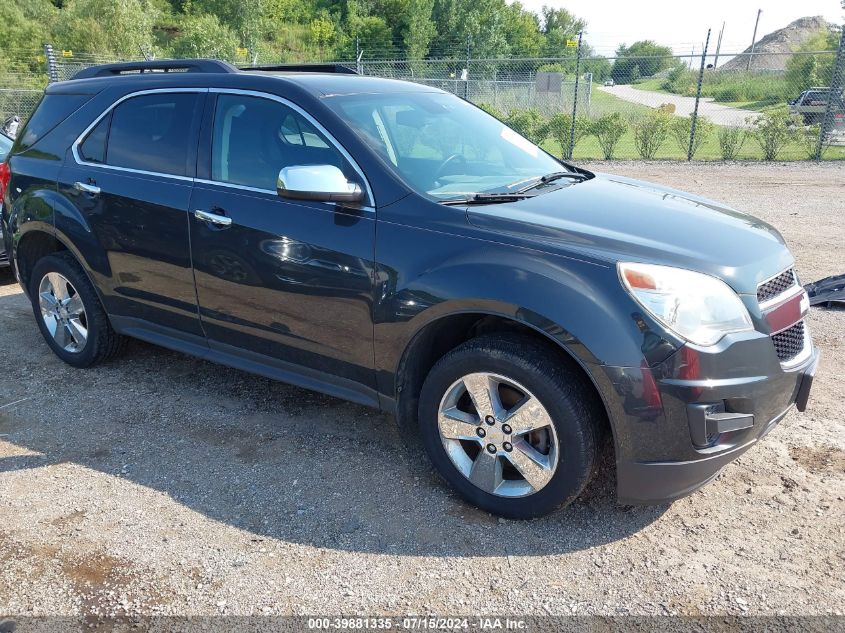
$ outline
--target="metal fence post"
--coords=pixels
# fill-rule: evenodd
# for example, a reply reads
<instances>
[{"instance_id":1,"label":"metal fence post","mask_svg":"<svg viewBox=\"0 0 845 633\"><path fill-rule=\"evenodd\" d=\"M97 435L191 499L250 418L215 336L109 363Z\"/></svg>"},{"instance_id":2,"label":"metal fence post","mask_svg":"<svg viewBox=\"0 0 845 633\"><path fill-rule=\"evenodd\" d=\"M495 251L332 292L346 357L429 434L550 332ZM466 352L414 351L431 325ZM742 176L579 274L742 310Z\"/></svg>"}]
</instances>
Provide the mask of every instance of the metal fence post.
<instances>
[{"instance_id":1,"label":"metal fence post","mask_svg":"<svg viewBox=\"0 0 845 633\"><path fill-rule=\"evenodd\" d=\"M836 57L833 66L826 107L818 138L815 156L815 160L820 161L824 142L833 125L833 106L835 99L840 93L845 82L845 24L843 26Z\"/></svg>"},{"instance_id":2,"label":"metal fence post","mask_svg":"<svg viewBox=\"0 0 845 633\"><path fill-rule=\"evenodd\" d=\"M576 52L576 63L575 80L573 101L572 116L570 132L570 142L566 152L566 159L571 161L574 149L577 110L580 72L580 68L582 45L582 38L583 32L579 30L578 41Z\"/></svg>"},{"instance_id":3,"label":"metal fence post","mask_svg":"<svg viewBox=\"0 0 845 633\"><path fill-rule=\"evenodd\" d=\"M56 60L53 48L50 44L44 44L44 50L47 67L48 83L53 83L58 81L58 72Z\"/></svg>"},{"instance_id":4,"label":"metal fence post","mask_svg":"<svg viewBox=\"0 0 845 633\"><path fill-rule=\"evenodd\" d=\"M356 36L355 44L356 48L356 71L359 75L363 75L363 71L362 58L363 52L360 46L360 37Z\"/></svg>"},{"instance_id":5,"label":"metal fence post","mask_svg":"<svg viewBox=\"0 0 845 633\"><path fill-rule=\"evenodd\" d=\"M698 80L694 109L692 116L691 128L688 152L688 161L692 160L694 152L694 145L699 105L706 62L707 49L708 49L711 31L709 28L701 58L700 70Z\"/></svg>"},{"instance_id":6,"label":"metal fence post","mask_svg":"<svg viewBox=\"0 0 845 633\"><path fill-rule=\"evenodd\" d=\"M470 36L467 36L466 49L466 78L464 84L464 99L468 101L469 92L470 70L471 42Z\"/></svg>"}]
</instances>

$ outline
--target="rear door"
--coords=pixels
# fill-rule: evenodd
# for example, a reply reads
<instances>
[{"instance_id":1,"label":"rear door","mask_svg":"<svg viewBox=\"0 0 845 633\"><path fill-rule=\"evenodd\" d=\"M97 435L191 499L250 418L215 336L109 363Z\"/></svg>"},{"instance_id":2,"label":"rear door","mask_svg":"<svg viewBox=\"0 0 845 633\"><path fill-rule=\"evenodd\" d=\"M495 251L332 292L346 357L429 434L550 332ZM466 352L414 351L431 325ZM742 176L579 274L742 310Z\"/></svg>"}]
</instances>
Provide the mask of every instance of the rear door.
<instances>
[{"instance_id":1,"label":"rear door","mask_svg":"<svg viewBox=\"0 0 845 633\"><path fill-rule=\"evenodd\" d=\"M279 97L257 93L212 91L208 101L217 100L213 113L208 108L200 148L200 167L191 202L191 247L202 322L212 350L243 356L245 365L254 362L333 383L334 391L350 399L362 401L354 392L374 387L372 303L375 213L372 207L354 209L333 203L286 200L276 194L278 172L286 166L328 164L340 168L347 177L369 190L362 174L336 142L303 110Z\"/></svg>"},{"instance_id":2,"label":"rear door","mask_svg":"<svg viewBox=\"0 0 845 633\"><path fill-rule=\"evenodd\" d=\"M94 234L99 247L94 255L107 258L96 269L108 271L97 283L103 294L106 309L120 329L155 328L202 336L197 309L189 245L188 209L196 163L196 147L206 89L165 89L144 91L123 98L91 125L73 147L73 157L61 171L58 185L66 200L72 200Z\"/></svg>"}]
</instances>

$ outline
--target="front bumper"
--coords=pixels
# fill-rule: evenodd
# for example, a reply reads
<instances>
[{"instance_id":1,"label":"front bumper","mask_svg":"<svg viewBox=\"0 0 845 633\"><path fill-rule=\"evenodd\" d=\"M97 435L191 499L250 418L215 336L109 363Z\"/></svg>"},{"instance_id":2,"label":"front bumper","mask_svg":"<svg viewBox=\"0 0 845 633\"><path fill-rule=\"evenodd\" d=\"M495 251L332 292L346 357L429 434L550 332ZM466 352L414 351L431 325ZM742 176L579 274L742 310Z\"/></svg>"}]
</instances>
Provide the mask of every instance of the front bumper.
<instances>
[{"instance_id":1,"label":"front bumper","mask_svg":"<svg viewBox=\"0 0 845 633\"><path fill-rule=\"evenodd\" d=\"M766 336L752 335L744 340L727 341L717 353L702 353L691 348L683 348L669 359L656 367L626 368L604 367L603 377L614 393L612 401L605 397L613 421L617 468L617 494L619 502L625 504L663 503L688 495L714 478L724 466L738 457L771 431L793 407L805 410L819 356L815 347L800 365L785 370L774 353L770 339ZM710 412L728 412L710 416L707 422L709 434L696 425L705 424L701 407Z\"/></svg>"}]
</instances>

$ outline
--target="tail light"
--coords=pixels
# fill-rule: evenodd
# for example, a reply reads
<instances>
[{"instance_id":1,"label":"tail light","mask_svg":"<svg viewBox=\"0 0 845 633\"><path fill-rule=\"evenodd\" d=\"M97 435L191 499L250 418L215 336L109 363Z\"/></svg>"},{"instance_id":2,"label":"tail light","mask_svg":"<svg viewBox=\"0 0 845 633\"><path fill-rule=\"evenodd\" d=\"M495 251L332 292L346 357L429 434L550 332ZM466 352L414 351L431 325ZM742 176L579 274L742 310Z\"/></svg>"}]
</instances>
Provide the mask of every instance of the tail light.
<instances>
[{"instance_id":1,"label":"tail light","mask_svg":"<svg viewBox=\"0 0 845 633\"><path fill-rule=\"evenodd\" d=\"M8 162L2 162L0 165L0 203L3 200L5 193L7 187L10 180L11 174L10 166Z\"/></svg>"}]
</instances>

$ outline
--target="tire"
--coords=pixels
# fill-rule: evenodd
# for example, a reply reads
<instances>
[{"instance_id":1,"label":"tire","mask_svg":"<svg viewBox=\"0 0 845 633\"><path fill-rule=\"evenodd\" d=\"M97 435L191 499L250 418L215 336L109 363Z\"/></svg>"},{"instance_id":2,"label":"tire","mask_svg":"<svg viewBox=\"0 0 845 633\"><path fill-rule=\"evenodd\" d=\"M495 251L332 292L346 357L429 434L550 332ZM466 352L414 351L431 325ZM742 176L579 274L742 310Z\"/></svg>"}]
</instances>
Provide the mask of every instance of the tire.
<instances>
[{"instance_id":1,"label":"tire","mask_svg":"<svg viewBox=\"0 0 845 633\"><path fill-rule=\"evenodd\" d=\"M59 358L68 364L80 368L90 367L117 356L124 347L125 339L114 331L92 284L73 255L67 251L47 256L37 261L32 271L29 292L36 321L43 337L50 348ZM64 306L64 311L56 317L59 303ZM42 304L53 316L47 317L42 309ZM64 285L67 289L58 291Z\"/></svg>"},{"instance_id":2,"label":"tire","mask_svg":"<svg viewBox=\"0 0 845 633\"><path fill-rule=\"evenodd\" d=\"M541 516L570 503L580 494L591 478L597 463L599 442L604 416L603 408L594 391L577 366L556 354L532 338L518 335L491 335L470 340L446 354L431 370L425 381L420 395L419 422L422 441L435 468L464 499L485 511L508 518L525 519ZM490 399L498 397L501 405L491 424L489 419L481 420L467 384L476 388L483 384ZM480 475L484 489L471 481L481 455L501 464L501 475ZM531 454L545 467L526 469L534 485L515 466ZM522 435L516 427L524 425L526 420L540 421L541 428ZM536 402L545 410L531 409L531 415L514 416L516 410L529 411L524 405ZM449 415L464 418L455 426L451 417L443 416L446 432L441 431L441 410L449 410ZM520 391L527 391L528 400L520 400ZM491 454L488 438L497 450ZM553 461L557 464L551 472L547 468ZM461 437L458 441L443 434ZM512 429L507 421L515 421Z\"/></svg>"}]
</instances>

